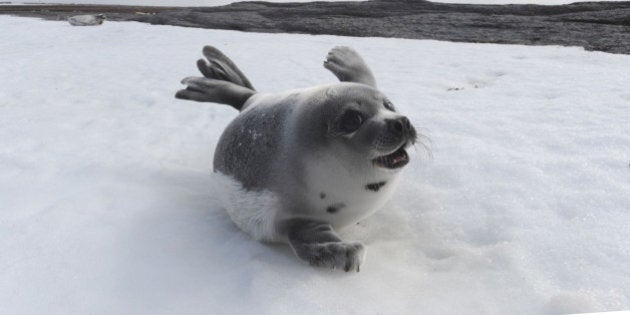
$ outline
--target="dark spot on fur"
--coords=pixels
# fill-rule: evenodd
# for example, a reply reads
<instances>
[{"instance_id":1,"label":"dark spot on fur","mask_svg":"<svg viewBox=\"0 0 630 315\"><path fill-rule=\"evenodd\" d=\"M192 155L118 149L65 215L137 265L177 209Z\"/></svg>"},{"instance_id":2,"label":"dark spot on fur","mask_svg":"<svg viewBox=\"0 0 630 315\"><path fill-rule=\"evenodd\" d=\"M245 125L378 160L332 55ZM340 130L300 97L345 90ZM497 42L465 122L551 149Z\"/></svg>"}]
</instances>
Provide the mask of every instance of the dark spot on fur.
<instances>
[{"instance_id":1,"label":"dark spot on fur","mask_svg":"<svg viewBox=\"0 0 630 315\"><path fill-rule=\"evenodd\" d=\"M336 213L341 209L346 206L345 204L341 203L338 203L331 205L326 208L326 211L331 214Z\"/></svg>"},{"instance_id":2,"label":"dark spot on fur","mask_svg":"<svg viewBox=\"0 0 630 315\"><path fill-rule=\"evenodd\" d=\"M378 192L379 191L381 187L383 187L386 183L384 180L383 182L373 183L367 184L365 187L366 190L372 190L370 191Z\"/></svg>"},{"instance_id":3,"label":"dark spot on fur","mask_svg":"<svg viewBox=\"0 0 630 315\"><path fill-rule=\"evenodd\" d=\"M320 196L320 199L325 199L326 197L326 193L322 192L321 192L319 196Z\"/></svg>"}]
</instances>

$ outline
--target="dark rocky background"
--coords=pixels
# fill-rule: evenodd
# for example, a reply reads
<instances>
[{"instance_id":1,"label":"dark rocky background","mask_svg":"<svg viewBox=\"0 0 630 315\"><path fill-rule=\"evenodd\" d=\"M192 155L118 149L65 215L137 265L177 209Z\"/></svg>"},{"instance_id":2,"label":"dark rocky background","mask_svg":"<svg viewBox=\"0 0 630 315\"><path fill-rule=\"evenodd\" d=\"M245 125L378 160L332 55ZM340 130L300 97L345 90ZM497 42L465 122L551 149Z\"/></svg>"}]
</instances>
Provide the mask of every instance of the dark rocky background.
<instances>
[{"instance_id":1,"label":"dark rocky background","mask_svg":"<svg viewBox=\"0 0 630 315\"><path fill-rule=\"evenodd\" d=\"M65 19L72 15L90 13L105 13L111 21L136 21L157 24L246 31L345 35L350 36L370 36L444 40L467 42L546 45L581 46L588 50L595 50L616 53L630 54L630 1L620 2L591 2L552 6L526 5L484 5L435 3L421 0L374 0L363 2L326 2L292 3L243 2L217 7L190 7L186 8L162 7L75 5L0 6L0 14L39 17L50 19Z\"/></svg>"}]
</instances>

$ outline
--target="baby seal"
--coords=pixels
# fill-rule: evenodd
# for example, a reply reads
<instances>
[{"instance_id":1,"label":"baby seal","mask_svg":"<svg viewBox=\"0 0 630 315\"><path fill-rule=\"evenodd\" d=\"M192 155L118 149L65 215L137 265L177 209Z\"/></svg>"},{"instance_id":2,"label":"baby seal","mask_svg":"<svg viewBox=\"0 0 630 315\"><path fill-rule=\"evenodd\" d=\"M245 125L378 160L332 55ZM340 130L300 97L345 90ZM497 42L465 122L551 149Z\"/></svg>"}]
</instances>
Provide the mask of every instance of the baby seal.
<instances>
[{"instance_id":1,"label":"baby seal","mask_svg":"<svg viewBox=\"0 0 630 315\"><path fill-rule=\"evenodd\" d=\"M201 59L196 63L204 77L188 77L181 82L188 87L176 93L177 98L205 102L228 104L241 112L226 128L217 145L214 158L214 170L221 187L226 189L219 194L224 198L223 205L236 225L257 240L288 243L298 257L314 266L358 271L364 258L365 247L360 243L343 241L335 231L358 222L378 210L390 197L396 185L400 169L410 161L405 148L416 142L416 131L407 118L396 111L392 103L376 87L374 76L357 52L347 47L337 47L330 51L324 64L342 82L275 94L257 93L249 81L230 59L214 47L206 46L202 51L207 60Z\"/></svg>"},{"instance_id":2,"label":"baby seal","mask_svg":"<svg viewBox=\"0 0 630 315\"><path fill-rule=\"evenodd\" d=\"M97 14L95 15L79 15L68 18L68 21L71 25L76 26L92 26L101 25L106 18L106 16L102 14Z\"/></svg>"}]
</instances>

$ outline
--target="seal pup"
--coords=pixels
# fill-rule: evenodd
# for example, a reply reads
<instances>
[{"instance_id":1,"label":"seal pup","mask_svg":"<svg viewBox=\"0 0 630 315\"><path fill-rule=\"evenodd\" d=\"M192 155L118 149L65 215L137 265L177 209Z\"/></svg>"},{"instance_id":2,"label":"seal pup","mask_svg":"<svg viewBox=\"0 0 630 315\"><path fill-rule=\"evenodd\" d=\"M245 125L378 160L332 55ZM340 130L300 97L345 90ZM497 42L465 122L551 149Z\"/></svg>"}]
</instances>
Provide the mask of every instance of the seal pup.
<instances>
[{"instance_id":1,"label":"seal pup","mask_svg":"<svg viewBox=\"0 0 630 315\"><path fill-rule=\"evenodd\" d=\"M68 21L71 25L76 26L90 26L101 25L106 18L107 17L103 14L98 14L94 15L79 15L68 18Z\"/></svg>"},{"instance_id":2,"label":"seal pup","mask_svg":"<svg viewBox=\"0 0 630 315\"><path fill-rule=\"evenodd\" d=\"M288 243L298 257L315 266L358 271L364 258L365 247L361 243L342 240L335 231L358 222L379 209L390 197L395 187L401 168L410 161L405 148L415 143L417 136L414 128L406 117L397 113L391 101L376 88L376 81L371 71L356 51L347 47L336 47L329 52L323 65L342 82L273 94L258 93L249 81L232 61L216 48L208 46L203 48L204 59L198 60L197 65L204 77L187 77L181 82L188 87L176 93L176 98L205 102L228 104L241 112L227 127L220 138L216 148L213 162L223 206L237 226L257 240Z\"/></svg>"}]
</instances>

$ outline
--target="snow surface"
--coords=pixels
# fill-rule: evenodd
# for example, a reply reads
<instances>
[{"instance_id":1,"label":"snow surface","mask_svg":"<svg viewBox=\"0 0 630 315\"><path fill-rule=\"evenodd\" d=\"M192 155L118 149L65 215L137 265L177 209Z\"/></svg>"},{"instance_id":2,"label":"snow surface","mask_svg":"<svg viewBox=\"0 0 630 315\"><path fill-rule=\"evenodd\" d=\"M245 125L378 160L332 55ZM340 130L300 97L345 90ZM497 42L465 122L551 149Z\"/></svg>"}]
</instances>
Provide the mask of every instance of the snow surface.
<instances>
[{"instance_id":1,"label":"snow surface","mask_svg":"<svg viewBox=\"0 0 630 315\"><path fill-rule=\"evenodd\" d=\"M310 313L399 314L549 314L630 309L630 75L630 57L574 48L476 44L396 39L249 33L110 22L98 27L73 27L63 22L0 16L0 272L0 314L202 314L232 313L281 314ZM198 73L194 65L204 44L214 44L234 59L259 90L271 92L335 81L321 65L328 50L337 44L354 46L372 67L382 89L430 141L432 158L419 146L403 173L399 190L383 211L341 234L347 239L363 241L368 247L366 263L358 274L312 268L297 260L287 246L256 243L239 231L213 199L210 171L214 147L224 126L237 114L229 106L174 100L181 78Z\"/></svg>"},{"instance_id":2,"label":"snow surface","mask_svg":"<svg viewBox=\"0 0 630 315\"><path fill-rule=\"evenodd\" d=\"M219 6L242 1L226 0L30 0L26 1L12 1L11 4L46 4L50 3L67 4L102 4L125 5L160 6ZM432 2L453 3L484 4L528 4L551 5L557 5L578 2L596 2L605 1L609 2L622 1L629 1L627 0L440 0ZM314 0L267 0L267 2L309 2ZM323 0L328 2L347 1L363 1L361 0Z\"/></svg>"}]
</instances>

